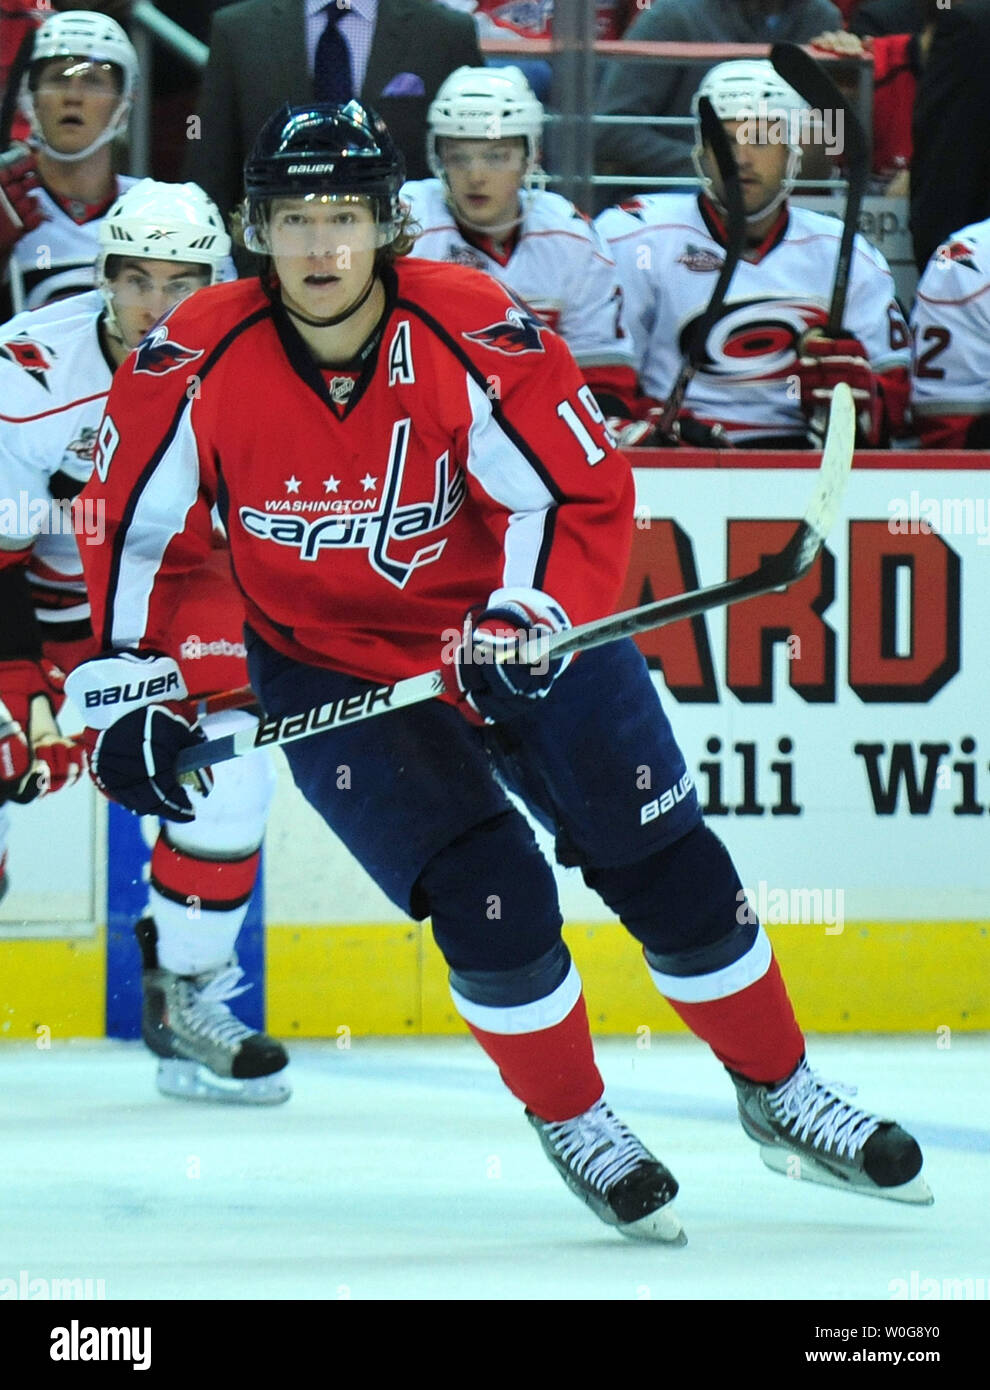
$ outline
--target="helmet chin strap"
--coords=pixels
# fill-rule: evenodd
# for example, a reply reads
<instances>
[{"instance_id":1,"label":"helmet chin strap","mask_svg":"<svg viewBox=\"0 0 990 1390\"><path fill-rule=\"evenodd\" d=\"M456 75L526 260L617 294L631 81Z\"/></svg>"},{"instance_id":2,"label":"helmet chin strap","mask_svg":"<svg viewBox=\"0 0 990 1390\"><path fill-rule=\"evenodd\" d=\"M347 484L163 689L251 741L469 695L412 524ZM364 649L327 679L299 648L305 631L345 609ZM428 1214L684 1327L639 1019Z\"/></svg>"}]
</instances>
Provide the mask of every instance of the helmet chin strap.
<instances>
[{"instance_id":1,"label":"helmet chin strap","mask_svg":"<svg viewBox=\"0 0 990 1390\"><path fill-rule=\"evenodd\" d=\"M370 296L378 279L377 273L373 272L365 288L357 300L343 312L330 318L322 319L313 318L291 307L282 299L283 308L294 318L310 326L320 328L334 326L345 321L354 315L364 304Z\"/></svg>"}]
</instances>

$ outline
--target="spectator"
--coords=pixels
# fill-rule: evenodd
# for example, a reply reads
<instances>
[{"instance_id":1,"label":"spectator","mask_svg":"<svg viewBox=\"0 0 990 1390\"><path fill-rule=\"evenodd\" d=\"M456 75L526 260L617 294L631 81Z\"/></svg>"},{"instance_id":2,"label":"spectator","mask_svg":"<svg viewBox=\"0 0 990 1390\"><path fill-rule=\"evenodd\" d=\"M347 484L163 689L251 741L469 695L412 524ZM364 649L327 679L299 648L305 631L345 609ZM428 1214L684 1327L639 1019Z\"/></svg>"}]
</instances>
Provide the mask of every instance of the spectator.
<instances>
[{"instance_id":1,"label":"spectator","mask_svg":"<svg viewBox=\"0 0 990 1390\"><path fill-rule=\"evenodd\" d=\"M425 177L426 111L444 78L460 65L482 66L475 27L470 18L424 0L289 0L277 6L266 0L244 0L218 11L213 18L209 63L203 75L199 138L190 142L185 176L203 187L227 216L241 196L243 162L266 118L287 100L300 104L315 98L341 102L357 95L382 115L404 155L410 177Z\"/></svg>"},{"instance_id":2,"label":"spectator","mask_svg":"<svg viewBox=\"0 0 990 1390\"><path fill-rule=\"evenodd\" d=\"M857 6L850 20L847 16L849 32L860 37L884 37L892 35L912 34L919 32L925 23L930 6L927 0L869 0Z\"/></svg>"},{"instance_id":3,"label":"spectator","mask_svg":"<svg viewBox=\"0 0 990 1390\"><path fill-rule=\"evenodd\" d=\"M855 239L844 325L834 338L826 338L829 298L842 227L835 219L788 205L787 197L800 168L801 152L797 128L805 104L765 60L723 63L707 74L698 93L708 97L734 143L748 230L747 244L733 276L723 309L704 342L704 358L686 393L688 432L681 423L681 438L697 439L701 427L718 426L730 440L751 447L803 447L817 443L822 413L836 384L845 380L857 401L860 440L869 445L884 443L901 429L908 393L909 341L907 327L894 299L892 278L882 255L859 236ZM683 348L707 306L724 257L725 239L721 185L697 125L695 157L706 190L699 196L678 193L643 196L603 213L596 222L619 266L643 390L661 407L678 374ZM776 143L769 132L761 136L754 112L767 121L786 120L789 144Z\"/></svg>"},{"instance_id":4,"label":"spectator","mask_svg":"<svg viewBox=\"0 0 990 1390\"><path fill-rule=\"evenodd\" d=\"M915 422L923 447L938 449L953 448L990 448L990 233L990 218L957 232L938 248L923 274L918 290L912 320L914 351L911 398Z\"/></svg>"},{"instance_id":5,"label":"spectator","mask_svg":"<svg viewBox=\"0 0 990 1390\"><path fill-rule=\"evenodd\" d=\"M841 14L831 0L663 0L643 12L623 35L628 40L666 42L746 43L807 42L815 35L841 26ZM698 65L618 61L607 65L598 106L601 114L632 116L690 116L692 97L704 73ZM627 126L602 126L596 140L596 154L601 173L692 178L691 135L686 122L683 132L641 123Z\"/></svg>"},{"instance_id":6,"label":"spectator","mask_svg":"<svg viewBox=\"0 0 990 1390\"><path fill-rule=\"evenodd\" d=\"M922 271L937 248L955 231L990 217L990 108L986 96L986 80L990 65L990 0L968 0L949 9L934 8L934 28L928 56L918 85L913 124L914 151L911 185L911 219L916 263Z\"/></svg>"}]
</instances>

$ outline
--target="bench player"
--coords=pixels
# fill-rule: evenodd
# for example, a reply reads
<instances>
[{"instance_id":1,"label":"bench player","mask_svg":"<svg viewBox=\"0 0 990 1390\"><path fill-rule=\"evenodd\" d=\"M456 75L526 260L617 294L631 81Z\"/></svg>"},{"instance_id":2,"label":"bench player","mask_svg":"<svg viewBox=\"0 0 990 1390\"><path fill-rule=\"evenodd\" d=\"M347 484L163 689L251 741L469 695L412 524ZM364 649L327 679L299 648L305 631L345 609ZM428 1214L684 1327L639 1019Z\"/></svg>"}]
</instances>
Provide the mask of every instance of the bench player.
<instances>
[{"instance_id":1,"label":"bench player","mask_svg":"<svg viewBox=\"0 0 990 1390\"><path fill-rule=\"evenodd\" d=\"M421 229L412 255L471 266L496 277L540 318L563 337L606 415L626 420L635 413L637 389L632 342L622 323L622 295L613 259L587 218L569 201L541 187L540 148L544 111L518 67L480 68L461 67L445 80L428 112L427 156L435 178L405 183L401 195Z\"/></svg>"},{"instance_id":2,"label":"bench player","mask_svg":"<svg viewBox=\"0 0 990 1390\"><path fill-rule=\"evenodd\" d=\"M113 172L113 142L125 129L139 76L137 54L121 26L107 15L82 10L51 14L35 35L32 57L22 85L20 105L31 127L31 149L15 144L0 171L0 270L6 262L5 286L0 293L1 317L93 288L99 222L111 205L136 180Z\"/></svg>"},{"instance_id":3,"label":"bench player","mask_svg":"<svg viewBox=\"0 0 990 1390\"><path fill-rule=\"evenodd\" d=\"M63 526L68 507L90 476L103 406L114 374L163 312L221 275L231 246L218 211L196 185L167 185L144 180L128 190L101 222L97 290L16 317L0 329L0 493L29 502L18 511L23 520L0 536L0 699L7 710L0 739L0 800L19 803L72 782L84 764L84 750L58 730L64 673L95 651L80 552L100 540L100 512L82 513L82 527ZM162 828L152 851L148 913L135 928L144 961L142 1036L159 1058L157 1084L162 1093L183 1097L267 1103L288 1098L281 1044L244 1026L226 1003L241 992L233 950L254 884L273 777L267 758L220 774L208 799L195 794L196 818ZM217 546L209 528L202 563L173 584L171 632L189 690L197 697L246 685L240 599L231 580L227 551ZM197 364L171 360L152 334L145 344L150 380L159 386L174 373L188 384ZM210 715L205 722L223 730L242 726L254 716L233 710ZM10 806L0 806L1 842Z\"/></svg>"},{"instance_id":4,"label":"bench player","mask_svg":"<svg viewBox=\"0 0 990 1390\"><path fill-rule=\"evenodd\" d=\"M746 212L747 242L732 279L722 312L709 333L704 358L684 397L686 418L721 427L730 442L746 447L800 448L812 443L808 425L825 414L836 383L847 381L857 402L860 442L878 447L902 430L908 392L909 337L884 257L859 235L855 239L843 330L834 340L823 336L842 225L837 220L790 205L787 200L800 166L802 98L778 77L769 61L740 60L720 64L706 75L694 100L696 130L695 163L704 187L700 194L647 194L601 213L595 222L618 264L643 393L662 404L678 376L684 349L708 303L722 264L726 239L719 174L703 144L697 103L706 96L732 139ZM645 436L639 443L664 442Z\"/></svg>"},{"instance_id":5,"label":"bench player","mask_svg":"<svg viewBox=\"0 0 990 1390\"><path fill-rule=\"evenodd\" d=\"M156 351L202 363L200 389L188 400L178 376L149 380L143 348L116 374L87 498L106 505L107 543L84 553L102 654L69 677L73 697L100 730L91 770L106 792L132 808L182 819L191 809L174 775L175 757L198 736L171 716L161 691L182 688L175 662L160 654L168 623L168 580L204 554L211 504L221 505L246 606L250 680L269 716L365 697L374 687L434 668L445 647L449 695L285 747L301 792L403 913L431 921L459 1012L525 1110L555 1168L601 1218L629 1236L680 1242L673 1177L609 1109L595 1062L579 976L564 944L553 872L492 769L557 833L557 856L582 874L640 942L656 987L732 1072L743 1124L773 1167L876 1196L927 1202L918 1146L900 1127L857 1108L814 1077L768 938L755 920L738 921L739 880L726 850L702 821L693 787L641 655L629 640L562 662L492 666L492 653L525 631L556 632L609 611L621 586L632 534L633 482L627 460L611 446L601 411L563 342L486 274L405 256L411 240L399 199L403 160L377 116L354 103L282 109L267 122L246 165L245 242L264 256L259 279L211 288L175 309L159 327ZM638 790L644 763L670 798ZM116 700L123 665L133 674L129 695ZM497 369L503 390L487 390Z\"/></svg>"},{"instance_id":6,"label":"bench player","mask_svg":"<svg viewBox=\"0 0 990 1390\"><path fill-rule=\"evenodd\" d=\"M911 320L913 347L911 397L913 420L923 447L934 449L989 448L990 440L990 219L962 229L936 249L919 283Z\"/></svg>"}]
</instances>

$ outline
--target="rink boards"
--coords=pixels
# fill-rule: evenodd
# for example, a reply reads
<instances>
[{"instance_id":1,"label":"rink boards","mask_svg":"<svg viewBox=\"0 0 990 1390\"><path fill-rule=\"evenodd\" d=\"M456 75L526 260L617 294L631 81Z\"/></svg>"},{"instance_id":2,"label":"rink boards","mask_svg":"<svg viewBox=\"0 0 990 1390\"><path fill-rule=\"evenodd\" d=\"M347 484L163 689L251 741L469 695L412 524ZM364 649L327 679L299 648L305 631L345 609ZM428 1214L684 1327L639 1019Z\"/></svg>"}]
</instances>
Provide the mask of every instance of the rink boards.
<instances>
[{"instance_id":1,"label":"rink boards","mask_svg":"<svg viewBox=\"0 0 990 1390\"><path fill-rule=\"evenodd\" d=\"M824 1032L990 1028L990 856L990 736L984 727L990 671L985 615L990 534L990 459L986 455L861 454L850 483L842 518L815 570L794 588L652 634L642 642L710 822L735 856L752 908L769 927L804 1026ZM294 792L280 757L279 786L266 847L263 889L257 894L242 949L259 1023L264 1000L269 1029L285 1037L460 1032L428 926L405 923ZM16 812L10 863L13 888L0 910L0 1037L135 1035L137 988L130 924L143 907L143 843L133 818L106 811L86 787ZM700 452L638 456L636 540L622 607L744 572L782 543L811 490L813 458L791 455L732 458ZM680 1030L680 1025L649 983L637 948L572 872L558 874L569 943L584 977L592 1024L601 1034ZM662 812L663 789L643 786L643 798Z\"/></svg>"}]
</instances>

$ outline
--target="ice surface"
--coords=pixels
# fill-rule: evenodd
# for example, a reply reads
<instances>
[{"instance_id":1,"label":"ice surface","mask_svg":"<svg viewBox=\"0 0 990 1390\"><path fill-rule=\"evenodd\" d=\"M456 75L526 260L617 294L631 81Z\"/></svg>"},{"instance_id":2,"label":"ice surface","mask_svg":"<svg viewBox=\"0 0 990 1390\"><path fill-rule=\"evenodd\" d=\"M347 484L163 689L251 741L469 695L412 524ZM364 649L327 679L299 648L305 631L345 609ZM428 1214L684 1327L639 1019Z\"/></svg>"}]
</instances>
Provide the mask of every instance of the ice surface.
<instances>
[{"instance_id":1,"label":"ice surface","mask_svg":"<svg viewBox=\"0 0 990 1390\"><path fill-rule=\"evenodd\" d=\"M922 1142L935 1205L927 1209L853 1196L770 1174L737 1123L731 1083L703 1046L690 1039L655 1039L648 1050L615 1038L596 1044L610 1102L682 1183L677 1205L690 1242L683 1250L628 1243L597 1221L566 1189L492 1066L471 1040L353 1040L351 1048L297 1043L292 1047L295 1096L283 1107L250 1109L167 1101L153 1090L154 1061L139 1044L2 1045L3 1178L0 1184L0 1277L103 1279L107 1298L250 1299L684 1299L888 1299L893 1280L973 1279L990 1294L990 1259L985 1218L990 1148L990 1105L985 1084L990 1038L956 1034L947 1049L935 1039L823 1038L813 1040L808 1057L824 1077L858 1083L860 1103L902 1121Z\"/></svg>"}]
</instances>

